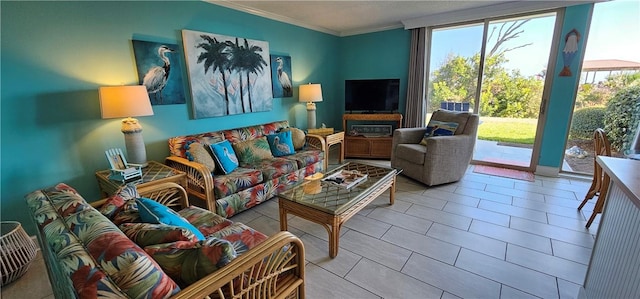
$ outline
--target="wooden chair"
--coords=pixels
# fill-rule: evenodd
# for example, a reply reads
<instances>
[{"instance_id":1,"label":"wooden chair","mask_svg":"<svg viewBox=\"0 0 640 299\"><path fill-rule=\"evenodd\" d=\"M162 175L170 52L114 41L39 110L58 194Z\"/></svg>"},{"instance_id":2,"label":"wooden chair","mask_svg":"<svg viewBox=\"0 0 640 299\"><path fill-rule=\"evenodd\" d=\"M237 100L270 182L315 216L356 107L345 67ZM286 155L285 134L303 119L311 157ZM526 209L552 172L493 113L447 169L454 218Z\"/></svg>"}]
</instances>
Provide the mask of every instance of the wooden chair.
<instances>
[{"instance_id":1,"label":"wooden chair","mask_svg":"<svg viewBox=\"0 0 640 299\"><path fill-rule=\"evenodd\" d=\"M602 213L603 208L607 191L610 183L610 179L608 175L604 173L600 165L596 161L596 156L611 156L610 143L603 129L598 128L594 132L594 171L592 183L584 199L577 209L581 210L588 200L592 199L596 194L598 197L593 211L586 225L588 229L598 213Z\"/></svg>"}]
</instances>

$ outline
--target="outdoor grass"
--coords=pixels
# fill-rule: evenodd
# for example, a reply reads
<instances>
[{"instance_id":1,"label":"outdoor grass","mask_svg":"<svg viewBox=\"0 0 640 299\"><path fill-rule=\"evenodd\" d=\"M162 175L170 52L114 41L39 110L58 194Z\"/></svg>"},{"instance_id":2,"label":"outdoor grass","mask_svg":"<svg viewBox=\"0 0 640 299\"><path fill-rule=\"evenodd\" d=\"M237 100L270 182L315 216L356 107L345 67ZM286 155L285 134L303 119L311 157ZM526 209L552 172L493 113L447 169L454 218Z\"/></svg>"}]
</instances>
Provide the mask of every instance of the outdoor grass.
<instances>
[{"instance_id":1,"label":"outdoor grass","mask_svg":"<svg viewBox=\"0 0 640 299\"><path fill-rule=\"evenodd\" d=\"M478 139L509 143L526 144L533 144L535 137L537 123L536 119L499 118L499 117L481 117L478 132Z\"/></svg>"}]
</instances>

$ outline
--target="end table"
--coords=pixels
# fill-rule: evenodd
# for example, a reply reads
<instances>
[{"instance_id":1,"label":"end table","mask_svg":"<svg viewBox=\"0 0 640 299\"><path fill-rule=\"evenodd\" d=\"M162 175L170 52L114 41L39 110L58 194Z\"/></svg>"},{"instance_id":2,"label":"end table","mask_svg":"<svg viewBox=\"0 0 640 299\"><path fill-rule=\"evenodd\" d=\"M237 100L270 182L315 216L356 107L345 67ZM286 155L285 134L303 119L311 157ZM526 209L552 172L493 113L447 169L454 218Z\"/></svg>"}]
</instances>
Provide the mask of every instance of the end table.
<instances>
[{"instance_id":1,"label":"end table","mask_svg":"<svg viewBox=\"0 0 640 299\"><path fill-rule=\"evenodd\" d=\"M344 159L344 143L345 131L339 131L334 133L327 133L321 134L315 133L313 134L318 135L324 138L327 147L327 151L325 159L325 163L324 167L326 172L328 169L329 159L329 155L330 147L333 145L340 144L340 153L338 159L339 164L342 164Z\"/></svg>"},{"instance_id":2,"label":"end table","mask_svg":"<svg viewBox=\"0 0 640 299\"><path fill-rule=\"evenodd\" d=\"M155 161L149 161L148 166L142 169L142 178L132 182L134 184L138 187L150 186L161 183L172 182L179 184L186 189L187 185L187 181L185 173L163 164ZM101 192L104 197L107 197L115 193L118 189L126 184L119 181L110 180L109 178L110 170L102 170L95 173Z\"/></svg>"}]
</instances>

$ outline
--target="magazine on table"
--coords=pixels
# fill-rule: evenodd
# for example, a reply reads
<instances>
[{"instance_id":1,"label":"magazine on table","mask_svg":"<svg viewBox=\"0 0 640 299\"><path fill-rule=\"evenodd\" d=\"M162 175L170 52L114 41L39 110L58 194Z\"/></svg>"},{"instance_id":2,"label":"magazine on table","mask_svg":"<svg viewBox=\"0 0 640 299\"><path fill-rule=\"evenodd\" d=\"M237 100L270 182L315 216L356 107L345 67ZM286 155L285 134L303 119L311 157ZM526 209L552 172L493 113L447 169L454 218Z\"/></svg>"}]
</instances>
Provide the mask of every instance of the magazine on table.
<instances>
[{"instance_id":1,"label":"magazine on table","mask_svg":"<svg viewBox=\"0 0 640 299\"><path fill-rule=\"evenodd\" d=\"M326 182L339 187L347 189L351 188L364 181L368 178L367 174L363 174L356 170L351 171L349 170L343 170L332 174L322 179L323 182Z\"/></svg>"}]
</instances>

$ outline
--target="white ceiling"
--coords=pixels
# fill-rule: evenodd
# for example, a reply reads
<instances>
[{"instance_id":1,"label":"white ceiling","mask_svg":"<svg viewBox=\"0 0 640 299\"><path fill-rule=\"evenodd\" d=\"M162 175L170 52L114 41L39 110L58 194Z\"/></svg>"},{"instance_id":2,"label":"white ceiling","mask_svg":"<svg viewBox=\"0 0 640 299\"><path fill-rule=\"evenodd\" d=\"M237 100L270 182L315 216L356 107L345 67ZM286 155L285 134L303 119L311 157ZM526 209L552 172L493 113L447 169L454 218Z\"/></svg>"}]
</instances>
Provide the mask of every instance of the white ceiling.
<instances>
[{"instance_id":1,"label":"white ceiling","mask_svg":"<svg viewBox=\"0 0 640 299\"><path fill-rule=\"evenodd\" d=\"M275 20L338 36L346 36L404 27L401 21L461 10L466 10L501 4L521 1L498 1L480 0L468 1L452 0L446 1L434 0L412 1L358 1L352 0L330 1L262 1L226 0L204 0L208 2Z\"/></svg>"}]
</instances>

